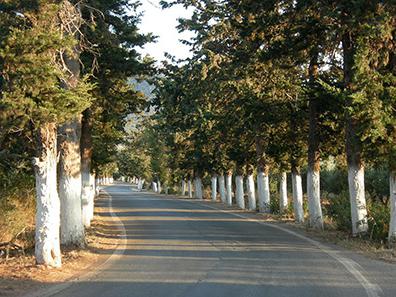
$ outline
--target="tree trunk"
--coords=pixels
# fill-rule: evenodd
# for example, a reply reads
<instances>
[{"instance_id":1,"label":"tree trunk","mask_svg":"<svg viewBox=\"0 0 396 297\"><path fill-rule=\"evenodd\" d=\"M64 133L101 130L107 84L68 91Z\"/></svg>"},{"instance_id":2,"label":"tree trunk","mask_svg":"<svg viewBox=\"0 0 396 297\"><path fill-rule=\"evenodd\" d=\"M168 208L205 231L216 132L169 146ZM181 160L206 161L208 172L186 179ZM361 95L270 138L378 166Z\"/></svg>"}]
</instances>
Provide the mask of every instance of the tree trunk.
<instances>
[{"instance_id":1,"label":"tree trunk","mask_svg":"<svg viewBox=\"0 0 396 297\"><path fill-rule=\"evenodd\" d=\"M300 172L298 168L294 167L292 169L292 184L293 200L293 204L295 221L298 223L303 223L304 221L303 201L302 180Z\"/></svg>"},{"instance_id":2,"label":"tree trunk","mask_svg":"<svg viewBox=\"0 0 396 297\"><path fill-rule=\"evenodd\" d=\"M182 180L181 191L181 195L184 196L185 196L186 190L186 183L184 179Z\"/></svg>"},{"instance_id":3,"label":"tree trunk","mask_svg":"<svg viewBox=\"0 0 396 297\"><path fill-rule=\"evenodd\" d=\"M280 181L280 192L279 190L280 196L279 202L280 210L280 214L285 213L285 211L287 211L288 206L287 187L287 174L286 172L282 172L281 174Z\"/></svg>"},{"instance_id":4,"label":"tree trunk","mask_svg":"<svg viewBox=\"0 0 396 297\"><path fill-rule=\"evenodd\" d=\"M60 238L59 239L60 220L60 203L57 188L57 132L55 123L45 123L38 129L37 136L37 156L34 160L36 183L36 211L35 246L35 255L37 264L41 264L56 267L61 267Z\"/></svg>"},{"instance_id":5,"label":"tree trunk","mask_svg":"<svg viewBox=\"0 0 396 297\"><path fill-rule=\"evenodd\" d=\"M360 164L355 164L352 162L348 164L348 179L351 209L352 233L355 236L367 232L368 228L367 217L366 202L365 197L364 174L364 167Z\"/></svg>"},{"instance_id":6,"label":"tree trunk","mask_svg":"<svg viewBox=\"0 0 396 297\"><path fill-rule=\"evenodd\" d=\"M396 246L396 171L393 169L390 173L389 179L390 191L390 216L389 233L388 237L389 247L392 248Z\"/></svg>"},{"instance_id":7,"label":"tree trunk","mask_svg":"<svg viewBox=\"0 0 396 297\"><path fill-rule=\"evenodd\" d=\"M217 199L217 175L213 175L211 178L211 195L212 201L216 201Z\"/></svg>"},{"instance_id":8,"label":"tree trunk","mask_svg":"<svg viewBox=\"0 0 396 297\"><path fill-rule=\"evenodd\" d=\"M261 212L268 213L270 212L270 200L269 181L268 166L264 166L264 168L259 167L259 170L257 178L258 192L259 211Z\"/></svg>"},{"instance_id":9,"label":"tree trunk","mask_svg":"<svg viewBox=\"0 0 396 297\"><path fill-rule=\"evenodd\" d=\"M161 193L162 189L162 186L160 180L158 180L156 184L157 184L157 191L155 192L160 193Z\"/></svg>"},{"instance_id":10,"label":"tree trunk","mask_svg":"<svg viewBox=\"0 0 396 297\"><path fill-rule=\"evenodd\" d=\"M154 192L158 192L158 190L157 183L153 181L152 184L152 188Z\"/></svg>"},{"instance_id":11,"label":"tree trunk","mask_svg":"<svg viewBox=\"0 0 396 297\"><path fill-rule=\"evenodd\" d=\"M82 216L81 189L81 168L80 145L80 119L76 118L64 124L59 129L59 144L60 152L59 175L59 189L60 207L61 211L60 216L60 237L62 245L75 245L80 247L84 246L85 242L84 229Z\"/></svg>"},{"instance_id":12,"label":"tree trunk","mask_svg":"<svg viewBox=\"0 0 396 297\"><path fill-rule=\"evenodd\" d=\"M364 167L361 154L362 150L362 146L361 141L357 133L356 128L360 124L353 118L353 114L347 114L346 127L346 148L348 171L348 180L351 209L352 231L353 235L356 236L367 232L368 228L366 202L365 196L364 173ZM346 91L352 94L357 91L353 81L355 63L354 60L355 51L354 42L351 32L345 32L342 41L344 64L344 86ZM351 99L348 99L347 106L352 105Z\"/></svg>"},{"instance_id":13,"label":"tree trunk","mask_svg":"<svg viewBox=\"0 0 396 297\"><path fill-rule=\"evenodd\" d=\"M82 211L83 221L85 226L88 227L90 226L89 209L91 203L89 194L90 192L90 186L91 164L93 148L92 135L92 113L90 109L86 109L83 113L82 119L81 130L80 150L81 156L81 191ZM103 185L105 183L102 176L100 179L100 185Z\"/></svg>"},{"instance_id":14,"label":"tree trunk","mask_svg":"<svg viewBox=\"0 0 396 297\"><path fill-rule=\"evenodd\" d=\"M223 174L221 174L218 178L219 188L220 198L222 203L225 203L226 201L226 194L225 183L225 179Z\"/></svg>"},{"instance_id":15,"label":"tree trunk","mask_svg":"<svg viewBox=\"0 0 396 297\"><path fill-rule=\"evenodd\" d=\"M88 206L89 214L88 216L90 220L91 222L94 216L94 206L95 192L96 194L95 187L95 176L96 175L92 174L90 176L90 197Z\"/></svg>"},{"instance_id":16,"label":"tree trunk","mask_svg":"<svg viewBox=\"0 0 396 297\"><path fill-rule=\"evenodd\" d=\"M243 184L243 177L242 175L238 175L235 177L236 189L236 202L239 208L244 209L245 209L244 193Z\"/></svg>"},{"instance_id":17,"label":"tree trunk","mask_svg":"<svg viewBox=\"0 0 396 297\"><path fill-rule=\"evenodd\" d=\"M253 174L252 172L249 172L246 179L246 185L248 197L249 210L253 210L256 211L256 203L255 186Z\"/></svg>"},{"instance_id":18,"label":"tree trunk","mask_svg":"<svg viewBox=\"0 0 396 297\"><path fill-rule=\"evenodd\" d=\"M316 229L323 229L323 219L320 198L320 156L318 123L319 119L317 98L313 94L309 99L309 124L308 147L308 159L307 182L308 208L309 208L309 222L310 226ZM309 68L309 73L310 85L314 88L318 75L318 55L313 53Z\"/></svg>"},{"instance_id":19,"label":"tree trunk","mask_svg":"<svg viewBox=\"0 0 396 297\"><path fill-rule=\"evenodd\" d=\"M191 179L188 179L187 185L188 187L188 197L191 198L193 197L192 192L192 183Z\"/></svg>"},{"instance_id":20,"label":"tree trunk","mask_svg":"<svg viewBox=\"0 0 396 297\"><path fill-rule=\"evenodd\" d=\"M227 172L226 175L226 202L228 206L232 206L232 172Z\"/></svg>"},{"instance_id":21,"label":"tree trunk","mask_svg":"<svg viewBox=\"0 0 396 297\"><path fill-rule=\"evenodd\" d=\"M202 181L200 177L197 177L195 178L196 182L196 189L195 187L196 193L196 198L199 199L203 199L203 194Z\"/></svg>"}]
</instances>

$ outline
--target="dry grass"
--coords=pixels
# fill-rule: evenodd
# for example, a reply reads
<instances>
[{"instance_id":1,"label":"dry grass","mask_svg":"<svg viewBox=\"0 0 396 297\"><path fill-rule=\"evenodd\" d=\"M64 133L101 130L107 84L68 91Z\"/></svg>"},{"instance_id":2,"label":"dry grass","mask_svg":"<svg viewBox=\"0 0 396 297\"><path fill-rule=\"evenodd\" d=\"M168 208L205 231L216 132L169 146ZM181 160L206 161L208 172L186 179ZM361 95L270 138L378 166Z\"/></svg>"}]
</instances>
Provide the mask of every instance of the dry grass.
<instances>
[{"instance_id":1,"label":"dry grass","mask_svg":"<svg viewBox=\"0 0 396 297\"><path fill-rule=\"evenodd\" d=\"M62 268L56 269L35 264L35 259L33 255L33 249L28 250L25 256L18 254L14 254L7 262L4 258L0 258L0 296L13 297L43 288L55 283L60 283L77 277L89 271L93 265L97 266L104 262L117 247L119 241L117 237L120 233L111 217L100 216L100 213L108 211L107 206L103 208L95 208L96 213L91 227L86 230L86 248L82 249L62 248ZM96 200L105 200L108 198L100 197Z\"/></svg>"}]
</instances>

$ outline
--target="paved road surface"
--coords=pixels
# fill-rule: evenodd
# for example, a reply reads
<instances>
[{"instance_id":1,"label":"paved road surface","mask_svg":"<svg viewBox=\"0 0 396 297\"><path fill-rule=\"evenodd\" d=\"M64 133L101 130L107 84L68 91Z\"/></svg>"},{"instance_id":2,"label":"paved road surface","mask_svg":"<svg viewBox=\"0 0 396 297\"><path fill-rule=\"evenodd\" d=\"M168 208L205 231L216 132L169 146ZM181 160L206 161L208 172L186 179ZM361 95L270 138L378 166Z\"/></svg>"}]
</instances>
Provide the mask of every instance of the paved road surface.
<instances>
[{"instance_id":1,"label":"paved road surface","mask_svg":"<svg viewBox=\"0 0 396 297\"><path fill-rule=\"evenodd\" d=\"M337 296L357 297L368 296L396 296L396 266L378 261L371 260L348 251L338 250L335 246L322 245L295 234L238 216L256 216L234 210L222 211L213 207L222 208L221 204L206 203L185 199L174 199L149 193L140 193L132 191L130 186L116 185L105 189L111 195L114 213L120 218L126 231L126 240L123 255L113 259L106 269L89 281L78 282L53 296L62 297L77 296L96 297L109 296L120 297L124 296L137 297L222 297L279 296L314 297Z\"/></svg>"}]
</instances>

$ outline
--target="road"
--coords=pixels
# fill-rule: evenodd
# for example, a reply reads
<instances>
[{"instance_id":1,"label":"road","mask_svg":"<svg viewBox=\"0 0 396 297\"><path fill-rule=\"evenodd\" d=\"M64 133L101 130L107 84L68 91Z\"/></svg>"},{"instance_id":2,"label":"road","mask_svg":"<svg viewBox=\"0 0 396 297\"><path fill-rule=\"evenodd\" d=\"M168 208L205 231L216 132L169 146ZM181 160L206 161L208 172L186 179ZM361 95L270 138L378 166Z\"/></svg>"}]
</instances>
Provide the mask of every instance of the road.
<instances>
[{"instance_id":1,"label":"road","mask_svg":"<svg viewBox=\"0 0 396 297\"><path fill-rule=\"evenodd\" d=\"M289 227L273 223L262 223L257 221L257 215L232 209L226 209L219 203L201 202L190 199L178 199L150 193L132 191L130 186L117 185L104 188L112 198L113 214L121 220L120 227L125 229L125 242L119 251L120 255L111 259L105 269L89 280L76 282L62 291L52 296L61 297L77 296L96 297L106 296L123 297L205 297L296 296L300 297L309 296L315 297L336 296L360 297L365 296L396 296L396 265L373 260L349 251L342 250L334 246L313 241Z\"/></svg>"}]
</instances>

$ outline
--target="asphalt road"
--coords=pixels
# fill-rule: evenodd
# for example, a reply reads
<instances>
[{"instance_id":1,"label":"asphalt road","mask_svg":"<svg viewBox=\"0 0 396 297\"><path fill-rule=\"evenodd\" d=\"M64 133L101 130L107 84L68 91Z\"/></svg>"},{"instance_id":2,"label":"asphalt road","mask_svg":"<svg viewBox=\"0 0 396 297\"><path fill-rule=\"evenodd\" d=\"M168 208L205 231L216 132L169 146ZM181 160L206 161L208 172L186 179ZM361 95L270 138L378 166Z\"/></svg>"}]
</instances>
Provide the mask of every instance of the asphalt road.
<instances>
[{"instance_id":1,"label":"asphalt road","mask_svg":"<svg viewBox=\"0 0 396 297\"><path fill-rule=\"evenodd\" d=\"M90 279L74 283L62 291L52 296L63 297L76 296L99 297L103 296L170 297L207 297L294 296L299 297L310 296L314 297L337 296L357 297L368 296L396 296L396 265L373 260L349 251L342 250L334 246L313 241L288 227L281 225L257 222L258 216L236 210L227 210L219 203L201 202L190 199L177 199L150 193L132 191L130 186L116 185L104 189L112 196L113 214L121 220L120 227L125 229L125 243L118 252L120 255L111 259L105 269ZM111 215L110 211L102 215Z\"/></svg>"}]
</instances>

